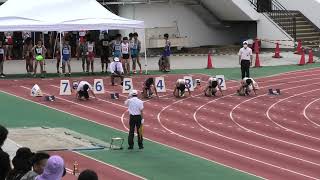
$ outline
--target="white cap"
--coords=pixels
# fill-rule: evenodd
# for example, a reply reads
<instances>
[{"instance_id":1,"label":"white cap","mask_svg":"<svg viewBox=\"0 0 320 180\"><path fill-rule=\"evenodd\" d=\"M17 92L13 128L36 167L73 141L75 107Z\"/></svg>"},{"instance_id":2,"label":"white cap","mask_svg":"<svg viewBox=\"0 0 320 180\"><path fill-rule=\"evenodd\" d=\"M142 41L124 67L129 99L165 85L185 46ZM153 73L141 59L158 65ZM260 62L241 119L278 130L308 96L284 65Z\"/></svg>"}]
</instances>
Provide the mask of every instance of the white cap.
<instances>
[{"instance_id":1,"label":"white cap","mask_svg":"<svg viewBox=\"0 0 320 180\"><path fill-rule=\"evenodd\" d=\"M181 84L184 84L185 82L185 80L184 79L180 79L177 81Z\"/></svg>"},{"instance_id":2,"label":"white cap","mask_svg":"<svg viewBox=\"0 0 320 180\"><path fill-rule=\"evenodd\" d=\"M114 60L115 62L119 62L121 60L117 57L115 57Z\"/></svg>"},{"instance_id":3,"label":"white cap","mask_svg":"<svg viewBox=\"0 0 320 180\"><path fill-rule=\"evenodd\" d=\"M209 80L213 81L217 81L218 80L214 77L210 77Z\"/></svg>"},{"instance_id":4,"label":"white cap","mask_svg":"<svg viewBox=\"0 0 320 180\"><path fill-rule=\"evenodd\" d=\"M132 90L130 93L131 96L138 95L138 91L136 90Z\"/></svg>"},{"instance_id":5,"label":"white cap","mask_svg":"<svg viewBox=\"0 0 320 180\"><path fill-rule=\"evenodd\" d=\"M248 42L246 41L244 41L243 44L248 44Z\"/></svg>"}]
</instances>

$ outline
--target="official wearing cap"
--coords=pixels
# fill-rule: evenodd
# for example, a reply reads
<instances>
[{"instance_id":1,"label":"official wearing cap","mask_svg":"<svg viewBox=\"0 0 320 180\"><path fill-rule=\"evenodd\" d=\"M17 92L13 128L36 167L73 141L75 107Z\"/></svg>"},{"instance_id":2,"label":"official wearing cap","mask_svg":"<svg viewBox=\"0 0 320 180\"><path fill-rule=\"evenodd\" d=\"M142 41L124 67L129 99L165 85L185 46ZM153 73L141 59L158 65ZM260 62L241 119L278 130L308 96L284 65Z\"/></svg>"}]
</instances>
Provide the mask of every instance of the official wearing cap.
<instances>
[{"instance_id":1,"label":"official wearing cap","mask_svg":"<svg viewBox=\"0 0 320 180\"><path fill-rule=\"evenodd\" d=\"M132 90L129 95L128 99L125 101L125 105L127 105L130 116L129 123L130 127L128 139L128 145L129 145L128 149L133 149L134 143L134 136L135 126L137 129L138 139L138 143L139 149L143 149L143 142L142 127L144 122L143 115L143 110L144 108L143 101L139 100L137 96L138 96L138 92L136 90Z\"/></svg>"},{"instance_id":2,"label":"official wearing cap","mask_svg":"<svg viewBox=\"0 0 320 180\"><path fill-rule=\"evenodd\" d=\"M110 64L111 78L111 82L113 87L115 84L114 80L117 76L118 77L121 79L121 84L122 84L124 77L123 75L124 73L123 67L121 62L118 61L120 61L118 57L115 57L113 62Z\"/></svg>"},{"instance_id":3,"label":"official wearing cap","mask_svg":"<svg viewBox=\"0 0 320 180\"><path fill-rule=\"evenodd\" d=\"M250 77L250 66L252 65L252 61L253 57L252 49L248 47L248 43L249 42L245 41L243 43L243 48L240 49L238 54L239 56L239 63L241 66L242 79L246 77Z\"/></svg>"}]
</instances>

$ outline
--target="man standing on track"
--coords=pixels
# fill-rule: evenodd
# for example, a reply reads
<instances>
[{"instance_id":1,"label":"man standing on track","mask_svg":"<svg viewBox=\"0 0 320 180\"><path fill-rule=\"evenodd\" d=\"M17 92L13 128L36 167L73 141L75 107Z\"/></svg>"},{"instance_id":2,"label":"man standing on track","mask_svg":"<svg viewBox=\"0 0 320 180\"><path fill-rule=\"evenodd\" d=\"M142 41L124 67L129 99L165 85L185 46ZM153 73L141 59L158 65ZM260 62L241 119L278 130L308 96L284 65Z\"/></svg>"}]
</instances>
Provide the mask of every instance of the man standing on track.
<instances>
[{"instance_id":1,"label":"man standing on track","mask_svg":"<svg viewBox=\"0 0 320 180\"><path fill-rule=\"evenodd\" d=\"M138 94L137 90L132 90L129 95L128 99L125 101L125 105L127 105L130 116L129 124L130 126L129 134L128 139L128 145L129 145L128 149L131 150L133 149L134 143L134 134L135 126L137 129L138 139L138 143L139 149L143 149L143 133L142 135L144 119L143 118L143 111L144 107L143 103L144 102L137 98Z\"/></svg>"},{"instance_id":2,"label":"man standing on track","mask_svg":"<svg viewBox=\"0 0 320 180\"><path fill-rule=\"evenodd\" d=\"M252 49L248 47L248 43L249 42L245 41L243 43L243 48L240 49L238 54L239 56L239 63L241 66L242 79L246 77L250 78L250 67L252 64L253 57L252 50Z\"/></svg>"}]
</instances>

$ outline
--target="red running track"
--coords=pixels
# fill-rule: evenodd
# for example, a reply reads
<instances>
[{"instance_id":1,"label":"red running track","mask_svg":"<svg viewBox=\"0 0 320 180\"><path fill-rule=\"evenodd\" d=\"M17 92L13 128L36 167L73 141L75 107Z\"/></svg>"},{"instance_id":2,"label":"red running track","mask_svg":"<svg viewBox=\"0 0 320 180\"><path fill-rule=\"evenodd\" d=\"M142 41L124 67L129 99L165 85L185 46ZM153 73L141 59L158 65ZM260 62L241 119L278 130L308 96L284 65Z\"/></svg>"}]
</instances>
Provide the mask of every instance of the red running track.
<instances>
[{"instance_id":1,"label":"red running track","mask_svg":"<svg viewBox=\"0 0 320 180\"><path fill-rule=\"evenodd\" d=\"M269 179L319 179L320 153L319 134L317 130L320 124L318 111L320 102L315 100L319 99L320 92L319 79L320 69L315 69L282 74L278 76L257 79L261 89L257 96L247 97L238 97L233 94L239 83L234 82L227 82L228 88L224 97L206 98L200 90L196 90L191 97L180 99L172 98L171 91L164 97L145 102L145 117L146 121L145 128L145 136L150 139L194 155L261 177ZM0 89L28 99L87 118L95 122L121 130L127 130L127 112L121 101L113 102L118 105L105 101L96 101L80 102L71 97L59 97L56 103L47 103L28 96L29 89L35 81L31 79L18 82L4 82L10 85ZM45 80L38 83L45 93L58 94L58 89L51 85L58 85L59 81L55 79L51 81ZM270 96L265 94L269 88L279 88L283 91L281 96ZM173 84L176 79L183 75L171 75L166 77L167 87ZM145 77L134 78L134 82L141 82L135 87L141 87L142 81ZM111 88L106 86L107 91L120 90L120 87ZM204 80L208 78L202 75L193 75Z\"/></svg>"}]
</instances>

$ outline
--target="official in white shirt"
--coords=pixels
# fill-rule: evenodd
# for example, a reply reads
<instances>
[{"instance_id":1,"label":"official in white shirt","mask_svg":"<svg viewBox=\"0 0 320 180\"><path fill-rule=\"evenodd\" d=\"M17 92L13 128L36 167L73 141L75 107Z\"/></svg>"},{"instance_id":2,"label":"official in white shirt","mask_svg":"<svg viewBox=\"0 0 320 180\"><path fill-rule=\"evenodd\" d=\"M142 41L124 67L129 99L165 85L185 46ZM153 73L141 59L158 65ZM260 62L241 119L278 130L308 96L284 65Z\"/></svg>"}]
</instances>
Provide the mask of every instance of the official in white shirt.
<instances>
[{"instance_id":1,"label":"official in white shirt","mask_svg":"<svg viewBox=\"0 0 320 180\"><path fill-rule=\"evenodd\" d=\"M238 54L239 56L239 63L241 66L242 79L246 77L250 77L250 66L252 65L252 61L253 57L252 49L248 47L248 43L249 42L245 41L243 43L243 48L240 49Z\"/></svg>"},{"instance_id":2,"label":"official in white shirt","mask_svg":"<svg viewBox=\"0 0 320 180\"><path fill-rule=\"evenodd\" d=\"M89 90L93 96L96 97L93 91L93 89L91 85L86 81L81 81L78 85L76 94L76 98L79 98L77 99L82 100L84 98L85 100L89 100Z\"/></svg>"},{"instance_id":3,"label":"official in white shirt","mask_svg":"<svg viewBox=\"0 0 320 180\"><path fill-rule=\"evenodd\" d=\"M121 60L117 57L115 57L113 62L110 64L111 78L111 82L113 87L115 84L114 79L115 81L115 78L119 77L121 80L121 85L122 85L124 77L124 72L122 64L120 61Z\"/></svg>"},{"instance_id":4,"label":"official in white shirt","mask_svg":"<svg viewBox=\"0 0 320 180\"><path fill-rule=\"evenodd\" d=\"M143 101L139 100L137 96L138 96L138 92L136 90L132 90L129 95L128 99L125 101L125 105L128 106L128 110L130 115L130 118L129 123L130 127L128 139L128 145L129 145L128 149L133 149L134 143L134 136L135 126L137 129L138 139L138 143L139 149L143 149L143 125L144 121L143 116L143 110L144 108Z\"/></svg>"}]
</instances>

